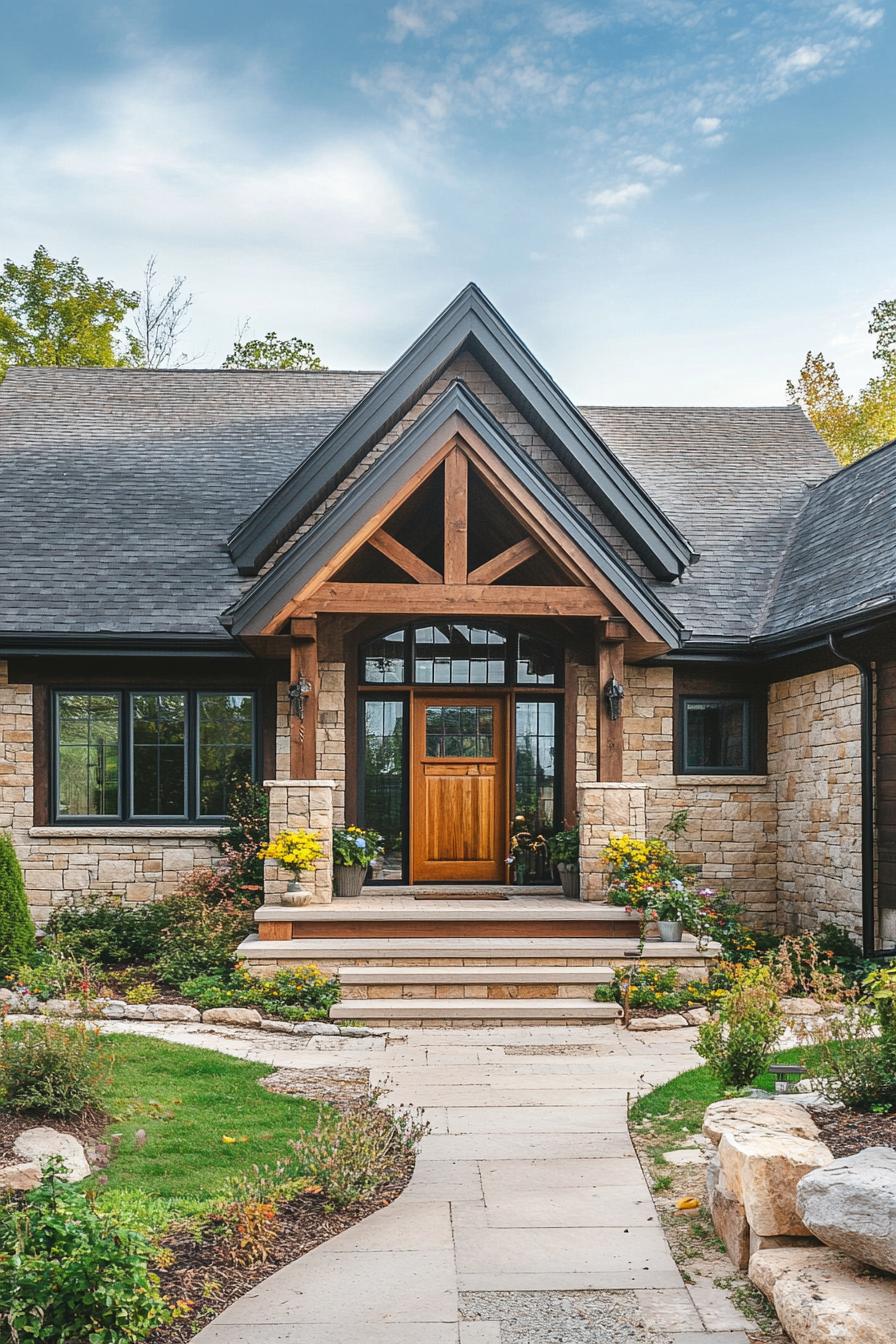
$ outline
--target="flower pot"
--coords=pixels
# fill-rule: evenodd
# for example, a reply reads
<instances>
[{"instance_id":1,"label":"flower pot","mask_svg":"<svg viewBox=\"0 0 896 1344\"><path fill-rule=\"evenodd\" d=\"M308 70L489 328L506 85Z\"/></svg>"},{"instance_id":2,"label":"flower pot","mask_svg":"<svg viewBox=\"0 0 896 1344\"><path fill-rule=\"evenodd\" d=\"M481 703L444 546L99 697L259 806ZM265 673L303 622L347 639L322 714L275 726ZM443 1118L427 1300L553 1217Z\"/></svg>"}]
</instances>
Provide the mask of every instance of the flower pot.
<instances>
[{"instance_id":1,"label":"flower pot","mask_svg":"<svg viewBox=\"0 0 896 1344\"><path fill-rule=\"evenodd\" d=\"M334 867L334 896L342 898L351 897L355 898L359 896L368 870L366 865L345 865L336 863Z\"/></svg>"},{"instance_id":2,"label":"flower pot","mask_svg":"<svg viewBox=\"0 0 896 1344\"><path fill-rule=\"evenodd\" d=\"M580 899L580 875L578 863L561 863L556 864L564 897L576 900Z\"/></svg>"},{"instance_id":3,"label":"flower pot","mask_svg":"<svg viewBox=\"0 0 896 1344\"><path fill-rule=\"evenodd\" d=\"M658 920L657 924L661 941L670 943L682 941L683 931L683 922L680 920Z\"/></svg>"},{"instance_id":4,"label":"flower pot","mask_svg":"<svg viewBox=\"0 0 896 1344\"><path fill-rule=\"evenodd\" d=\"M305 906L312 901L313 893L309 888L302 886L299 879L293 879L289 884L283 898L283 905L297 907Z\"/></svg>"}]
</instances>

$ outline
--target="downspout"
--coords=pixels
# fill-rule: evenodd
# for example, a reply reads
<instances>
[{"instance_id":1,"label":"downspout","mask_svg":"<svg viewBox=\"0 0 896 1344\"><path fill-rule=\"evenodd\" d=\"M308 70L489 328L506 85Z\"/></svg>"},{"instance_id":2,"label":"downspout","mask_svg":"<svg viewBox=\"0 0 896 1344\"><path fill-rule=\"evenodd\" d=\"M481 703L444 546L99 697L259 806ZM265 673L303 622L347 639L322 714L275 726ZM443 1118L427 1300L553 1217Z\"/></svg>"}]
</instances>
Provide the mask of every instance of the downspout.
<instances>
[{"instance_id":1,"label":"downspout","mask_svg":"<svg viewBox=\"0 0 896 1344\"><path fill-rule=\"evenodd\" d=\"M875 956L874 828L873 674L871 664L838 649L834 634L828 634L828 644L833 655L843 663L853 666L859 671L861 681L861 827L862 901L863 954L869 958Z\"/></svg>"}]
</instances>

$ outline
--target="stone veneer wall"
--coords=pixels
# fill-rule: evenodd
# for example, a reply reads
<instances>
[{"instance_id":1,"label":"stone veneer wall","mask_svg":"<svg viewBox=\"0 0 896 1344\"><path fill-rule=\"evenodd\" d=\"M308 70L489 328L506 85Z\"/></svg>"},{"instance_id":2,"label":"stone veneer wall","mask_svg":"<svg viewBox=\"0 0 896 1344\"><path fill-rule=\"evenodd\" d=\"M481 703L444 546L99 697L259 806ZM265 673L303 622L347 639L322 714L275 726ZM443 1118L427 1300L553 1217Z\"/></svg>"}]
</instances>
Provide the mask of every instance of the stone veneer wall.
<instances>
[{"instance_id":1,"label":"stone veneer wall","mask_svg":"<svg viewBox=\"0 0 896 1344\"><path fill-rule=\"evenodd\" d=\"M837 922L861 938L861 683L857 670L844 666L772 684L769 702L769 772L776 785L778 824L777 890L779 920L786 931L811 930L826 922Z\"/></svg>"},{"instance_id":2,"label":"stone veneer wall","mask_svg":"<svg viewBox=\"0 0 896 1344\"><path fill-rule=\"evenodd\" d=\"M312 904L329 903L332 899L332 841L335 780L283 780L265 781L270 801L270 835L273 840L282 830L307 829L317 832L322 842L324 853L311 872L301 874L301 885L312 890ZM295 875L269 858L264 864L264 902L269 905L279 905Z\"/></svg>"},{"instance_id":3,"label":"stone veneer wall","mask_svg":"<svg viewBox=\"0 0 896 1344\"><path fill-rule=\"evenodd\" d=\"M154 828L134 826L33 826L33 730L31 685L10 685L7 664L0 659L0 829L10 831L23 871L32 912L37 922L45 922L54 906L83 896L90 891L111 892L135 903L169 895L192 868L208 865L218 856L214 841L218 827Z\"/></svg>"}]
</instances>

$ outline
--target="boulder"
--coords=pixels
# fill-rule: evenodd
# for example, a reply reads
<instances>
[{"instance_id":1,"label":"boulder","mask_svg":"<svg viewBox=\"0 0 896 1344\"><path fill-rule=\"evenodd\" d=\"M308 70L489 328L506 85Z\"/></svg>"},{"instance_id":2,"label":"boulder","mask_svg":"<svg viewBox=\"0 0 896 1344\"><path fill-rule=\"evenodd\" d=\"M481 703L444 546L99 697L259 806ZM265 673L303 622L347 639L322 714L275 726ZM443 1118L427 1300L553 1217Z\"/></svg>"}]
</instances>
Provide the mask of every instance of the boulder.
<instances>
[{"instance_id":1,"label":"boulder","mask_svg":"<svg viewBox=\"0 0 896 1344\"><path fill-rule=\"evenodd\" d=\"M631 1018L627 1028L632 1031L652 1031L688 1027L688 1022L682 1014L672 1013L654 1018Z\"/></svg>"},{"instance_id":2,"label":"boulder","mask_svg":"<svg viewBox=\"0 0 896 1344\"><path fill-rule=\"evenodd\" d=\"M147 1019L149 1015L149 1006L144 1004L127 1004L126 1002L123 1016L129 1020L142 1021Z\"/></svg>"},{"instance_id":3,"label":"boulder","mask_svg":"<svg viewBox=\"0 0 896 1344\"><path fill-rule=\"evenodd\" d=\"M698 1006L693 1008L685 1010L682 1015L690 1026L699 1026L708 1023L711 1019L711 1015L708 1009L702 1006Z\"/></svg>"},{"instance_id":4,"label":"boulder","mask_svg":"<svg viewBox=\"0 0 896 1344\"><path fill-rule=\"evenodd\" d=\"M748 1269L748 1277L753 1284L769 1301L773 1301L775 1286L783 1276L789 1273L799 1272L805 1269L837 1264L847 1259L842 1253L821 1245L816 1244L808 1247L793 1247L761 1250L751 1256Z\"/></svg>"},{"instance_id":5,"label":"boulder","mask_svg":"<svg viewBox=\"0 0 896 1344\"><path fill-rule=\"evenodd\" d=\"M261 1014L254 1008L227 1006L204 1010L200 1019L205 1023L241 1027L259 1027L262 1020Z\"/></svg>"},{"instance_id":6,"label":"boulder","mask_svg":"<svg viewBox=\"0 0 896 1344\"><path fill-rule=\"evenodd\" d=\"M83 1006L81 1001L74 999L50 998L40 1003L38 1011L43 1015L57 1017L79 1017L83 1015Z\"/></svg>"},{"instance_id":7,"label":"boulder","mask_svg":"<svg viewBox=\"0 0 896 1344\"><path fill-rule=\"evenodd\" d=\"M707 1203L715 1230L725 1246L729 1258L738 1269L745 1270L748 1264L750 1231L742 1204L727 1191L721 1172L719 1157L717 1153L711 1158L707 1171Z\"/></svg>"},{"instance_id":8,"label":"boulder","mask_svg":"<svg viewBox=\"0 0 896 1344\"><path fill-rule=\"evenodd\" d=\"M62 1162L68 1182L77 1182L90 1175L90 1168L83 1146L77 1138L49 1127L41 1126L24 1131L14 1140L13 1147L15 1154L27 1163L33 1163L40 1168L52 1157L58 1157Z\"/></svg>"},{"instance_id":9,"label":"boulder","mask_svg":"<svg viewBox=\"0 0 896 1344\"><path fill-rule=\"evenodd\" d=\"M797 1187L797 1210L806 1227L823 1242L881 1270L896 1274L896 1150L888 1147L873 1147L834 1161L804 1176Z\"/></svg>"},{"instance_id":10,"label":"boulder","mask_svg":"<svg viewBox=\"0 0 896 1344\"><path fill-rule=\"evenodd\" d=\"M786 1251L761 1252L754 1260L767 1256L804 1256L802 1266L793 1263L782 1271L778 1265L770 1297L781 1324L794 1344L896 1344L896 1321L893 1316L896 1299L896 1281L889 1276L877 1277L851 1258L829 1249L814 1252Z\"/></svg>"},{"instance_id":11,"label":"boulder","mask_svg":"<svg viewBox=\"0 0 896 1344\"><path fill-rule=\"evenodd\" d=\"M769 1097L765 1098L735 1098L712 1103L703 1115L703 1133L717 1146L725 1132L765 1131L778 1133L782 1132L808 1139L815 1139L820 1131L803 1107Z\"/></svg>"},{"instance_id":12,"label":"boulder","mask_svg":"<svg viewBox=\"0 0 896 1344\"><path fill-rule=\"evenodd\" d=\"M315 1036L319 1035L334 1036L342 1034L340 1027L334 1023L319 1021L312 1022L300 1022L293 1025L293 1034Z\"/></svg>"},{"instance_id":13,"label":"boulder","mask_svg":"<svg viewBox=\"0 0 896 1344\"><path fill-rule=\"evenodd\" d=\"M795 1017L812 1017L821 1015L823 1011L822 1007L815 999L808 997L785 997L780 1000L781 1009L785 1015Z\"/></svg>"},{"instance_id":14,"label":"boulder","mask_svg":"<svg viewBox=\"0 0 896 1344\"><path fill-rule=\"evenodd\" d=\"M272 1033L287 1034L292 1034L295 1026L292 1022L276 1019L263 1019L260 1024L261 1029Z\"/></svg>"},{"instance_id":15,"label":"boulder","mask_svg":"<svg viewBox=\"0 0 896 1344\"><path fill-rule=\"evenodd\" d=\"M0 1191L30 1191L40 1184L42 1175L40 1166L36 1163L28 1162L0 1167Z\"/></svg>"},{"instance_id":16,"label":"boulder","mask_svg":"<svg viewBox=\"0 0 896 1344\"><path fill-rule=\"evenodd\" d=\"M807 1232L796 1208L796 1188L800 1180L811 1171L832 1161L834 1157L824 1143L786 1133L753 1130L749 1131L728 1131L723 1134L718 1149L721 1168L728 1191L743 1204L749 1226L760 1236L804 1236Z\"/></svg>"},{"instance_id":17,"label":"boulder","mask_svg":"<svg viewBox=\"0 0 896 1344\"><path fill-rule=\"evenodd\" d=\"M751 1229L749 1235L749 1255L751 1259L757 1252L785 1248L820 1248L821 1244L815 1237L760 1236Z\"/></svg>"},{"instance_id":18,"label":"boulder","mask_svg":"<svg viewBox=\"0 0 896 1344\"><path fill-rule=\"evenodd\" d=\"M162 1022L166 1021L197 1022L201 1020L201 1012L193 1006L180 1004L157 1003L148 1006L147 1020Z\"/></svg>"},{"instance_id":19,"label":"boulder","mask_svg":"<svg viewBox=\"0 0 896 1344\"><path fill-rule=\"evenodd\" d=\"M125 1018L128 1006L125 1001L110 999L104 1002L101 1010L103 1018L108 1019L121 1019Z\"/></svg>"}]
</instances>

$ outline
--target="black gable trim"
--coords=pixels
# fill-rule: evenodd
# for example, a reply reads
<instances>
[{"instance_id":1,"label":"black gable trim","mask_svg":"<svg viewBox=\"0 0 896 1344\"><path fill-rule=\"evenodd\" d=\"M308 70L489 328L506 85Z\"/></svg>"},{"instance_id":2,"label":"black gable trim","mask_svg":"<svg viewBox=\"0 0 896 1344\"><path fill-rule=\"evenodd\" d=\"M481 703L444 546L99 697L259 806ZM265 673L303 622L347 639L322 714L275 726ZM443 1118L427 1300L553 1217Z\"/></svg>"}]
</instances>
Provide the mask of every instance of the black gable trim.
<instances>
[{"instance_id":1,"label":"black gable trim","mask_svg":"<svg viewBox=\"0 0 896 1344\"><path fill-rule=\"evenodd\" d=\"M464 383L454 381L407 430L278 561L267 574L221 617L223 623L235 635L257 633L280 611L290 595L302 589L339 550L345 541L371 520L419 466L419 457L429 439L451 415L460 415L530 493L542 500L562 529L669 645L679 646L683 629L644 581L625 563L590 523L568 501L539 466L519 446Z\"/></svg>"},{"instance_id":2,"label":"black gable trim","mask_svg":"<svg viewBox=\"0 0 896 1344\"><path fill-rule=\"evenodd\" d=\"M378 440L393 427L461 350L468 347L622 532L658 578L675 580L696 557L688 542L636 482L476 286L468 285L464 290L286 480L231 534L228 543L231 556L240 573L253 574Z\"/></svg>"}]
</instances>

